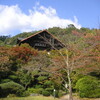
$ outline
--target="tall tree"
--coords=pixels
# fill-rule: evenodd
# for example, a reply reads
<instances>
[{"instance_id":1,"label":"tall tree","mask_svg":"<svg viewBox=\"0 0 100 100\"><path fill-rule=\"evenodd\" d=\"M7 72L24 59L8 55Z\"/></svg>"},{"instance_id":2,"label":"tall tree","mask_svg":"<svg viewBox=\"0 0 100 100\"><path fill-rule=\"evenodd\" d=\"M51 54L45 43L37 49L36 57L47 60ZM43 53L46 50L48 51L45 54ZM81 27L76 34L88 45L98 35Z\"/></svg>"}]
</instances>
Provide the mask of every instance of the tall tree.
<instances>
[{"instance_id":1,"label":"tall tree","mask_svg":"<svg viewBox=\"0 0 100 100\"><path fill-rule=\"evenodd\" d=\"M90 72L93 71L93 67L94 67L91 63L95 58L97 64L98 61L99 64L100 56L99 58L100 52L99 53L100 49L100 48L97 47L100 45L100 42L96 41L96 39L100 40L100 35L96 33L95 34L95 35L91 33L80 33L76 31L75 31L73 35L75 35L75 38L74 39L70 38L69 39L64 50L57 50L52 43L50 43L48 39L44 38L44 40L48 43L56 50L54 54L53 53L53 57L51 57L52 59L51 58L52 63L47 71L55 75L56 76L60 77L64 84L64 86L66 85L69 91L69 100L73 100L72 93L72 85L71 74L74 70L79 69L83 69L85 74ZM52 54L52 52L47 53L51 56ZM99 67L98 64L95 65L98 67ZM86 66L91 66L90 68ZM94 51L95 49L95 53L93 53ZM55 54L56 52L57 54L56 56ZM78 40L75 39L79 38L78 39ZM73 40L73 42L70 41ZM90 40L93 39L92 41ZM65 84L67 83L68 85ZM45 68L44 70L46 70ZM67 80L66 78L67 76Z\"/></svg>"}]
</instances>

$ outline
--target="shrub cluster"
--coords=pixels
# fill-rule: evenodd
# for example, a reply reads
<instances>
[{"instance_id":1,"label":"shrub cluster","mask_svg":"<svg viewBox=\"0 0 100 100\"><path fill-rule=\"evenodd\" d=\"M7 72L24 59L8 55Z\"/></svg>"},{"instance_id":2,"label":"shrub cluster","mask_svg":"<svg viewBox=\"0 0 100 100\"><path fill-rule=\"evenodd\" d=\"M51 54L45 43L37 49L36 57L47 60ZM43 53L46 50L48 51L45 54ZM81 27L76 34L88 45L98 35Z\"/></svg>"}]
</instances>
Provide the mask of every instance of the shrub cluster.
<instances>
[{"instance_id":1,"label":"shrub cluster","mask_svg":"<svg viewBox=\"0 0 100 100\"><path fill-rule=\"evenodd\" d=\"M43 88L28 88L27 92L28 91L31 95L31 93L38 94L42 94Z\"/></svg>"},{"instance_id":2,"label":"shrub cluster","mask_svg":"<svg viewBox=\"0 0 100 100\"><path fill-rule=\"evenodd\" d=\"M42 95L45 96L50 96L50 92L45 90L43 92L42 90Z\"/></svg>"},{"instance_id":3,"label":"shrub cluster","mask_svg":"<svg viewBox=\"0 0 100 100\"><path fill-rule=\"evenodd\" d=\"M10 94L15 94L17 96L22 96L25 90L25 88L19 84L12 81L11 82L7 82L7 83L0 84L0 97L6 97Z\"/></svg>"},{"instance_id":4,"label":"shrub cluster","mask_svg":"<svg viewBox=\"0 0 100 100\"><path fill-rule=\"evenodd\" d=\"M83 98L83 97L92 98L100 98L100 87L99 80L98 80L94 77L90 76L86 76L78 80L78 82L76 84L76 89L79 93L79 96Z\"/></svg>"}]
</instances>

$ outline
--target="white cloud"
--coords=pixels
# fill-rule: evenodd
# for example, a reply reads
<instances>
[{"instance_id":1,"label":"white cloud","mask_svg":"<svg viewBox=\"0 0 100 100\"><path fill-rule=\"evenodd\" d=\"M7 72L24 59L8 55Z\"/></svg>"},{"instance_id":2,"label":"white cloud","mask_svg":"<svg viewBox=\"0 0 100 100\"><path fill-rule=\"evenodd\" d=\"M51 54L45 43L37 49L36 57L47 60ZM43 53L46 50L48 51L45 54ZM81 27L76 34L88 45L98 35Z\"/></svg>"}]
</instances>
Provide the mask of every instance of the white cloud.
<instances>
[{"instance_id":1,"label":"white cloud","mask_svg":"<svg viewBox=\"0 0 100 100\"><path fill-rule=\"evenodd\" d=\"M78 28L82 27L80 26L82 25L78 24L78 20L75 15L74 18L74 20L60 18L57 14L56 10L54 8L50 7L47 8L43 6L40 6L38 2L35 7L32 8L34 9L29 10L29 14L28 15L23 12L22 11L19 7L18 5L9 6L1 5L0 6L0 35L14 35L15 32L18 31L20 32L31 31L37 30L44 29L56 26L59 27L64 28L68 26L68 24L73 24Z\"/></svg>"}]
</instances>

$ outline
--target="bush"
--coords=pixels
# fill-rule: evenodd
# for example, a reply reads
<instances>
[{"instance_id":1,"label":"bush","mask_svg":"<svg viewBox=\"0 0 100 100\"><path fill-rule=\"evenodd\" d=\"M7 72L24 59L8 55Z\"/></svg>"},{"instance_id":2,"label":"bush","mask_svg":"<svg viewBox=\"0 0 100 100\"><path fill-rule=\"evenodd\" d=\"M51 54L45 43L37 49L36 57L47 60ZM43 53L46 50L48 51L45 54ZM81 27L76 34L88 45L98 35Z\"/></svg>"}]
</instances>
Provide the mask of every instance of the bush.
<instances>
[{"instance_id":1,"label":"bush","mask_svg":"<svg viewBox=\"0 0 100 100\"><path fill-rule=\"evenodd\" d=\"M43 81L47 79L47 76L39 76L38 79L38 81Z\"/></svg>"},{"instance_id":2,"label":"bush","mask_svg":"<svg viewBox=\"0 0 100 100\"><path fill-rule=\"evenodd\" d=\"M66 92L61 90L58 92L58 97L63 97L61 96L66 95Z\"/></svg>"},{"instance_id":3,"label":"bush","mask_svg":"<svg viewBox=\"0 0 100 100\"><path fill-rule=\"evenodd\" d=\"M28 88L28 92L31 93L42 94L43 88Z\"/></svg>"},{"instance_id":4,"label":"bush","mask_svg":"<svg viewBox=\"0 0 100 100\"><path fill-rule=\"evenodd\" d=\"M48 91L44 90L45 91L42 91L43 96L50 96L50 93Z\"/></svg>"},{"instance_id":5,"label":"bush","mask_svg":"<svg viewBox=\"0 0 100 100\"><path fill-rule=\"evenodd\" d=\"M9 79L4 79L0 82L2 83L6 83L12 81Z\"/></svg>"},{"instance_id":6,"label":"bush","mask_svg":"<svg viewBox=\"0 0 100 100\"><path fill-rule=\"evenodd\" d=\"M14 94L10 94L6 97L16 97L16 95Z\"/></svg>"},{"instance_id":7,"label":"bush","mask_svg":"<svg viewBox=\"0 0 100 100\"><path fill-rule=\"evenodd\" d=\"M18 77L14 75L10 75L9 78L10 79L14 81L17 81L18 79Z\"/></svg>"},{"instance_id":8,"label":"bush","mask_svg":"<svg viewBox=\"0 0 100 100\"><path fill-rule=\"evenodd\" d=\"M0 92L0 97L5 97L10 94L15 94L17 96L21 96L25 90L25 88L19 84L12 81L11 82L7 82L7 83L0 84L1 89L0 90L3 92Z\"/></svg>"},{"instance_id":9,"label":"bush","mask_svg":"<svg viewBox=\"0 0 100 100\"><path fill-rule=\"evenodd\" d=\"M39 88L43 88L43 85L40 85L39 84L35 85L35 88L38 89Z\"/></svg>"},{"instance_id":10,"label":"bush","mask_svg":"<svg viewBox=\"0 0 100 100\"><path fill-rule=\"evenodd\" d=\"M53 88L46 88L45 90L49 92L51 94L53 94Z\"/></svg>"},{"instance_id":11,"label":"bush","mask_svg":"<svg viewBox=\"0 0 100 100\"><path fill-rule=\"evenodd\" d=\"M76 87L75 87L78 92L79 92L79 96L82 97L95 98L99 98L100 96L100 86L98 85L100 85L98 80L94 77L90 76L86 76L78 80L77 84L76 82Z\"/></svg>"},{"instance_id":12,"label":"bush","mask_svg":"<svg viewBox=\"0 0 100 100\"><path fill-rule=\"evenodd\" d=\"M54 83L51 81L47 81L43 84L47 87L49 87Z\"/></svg>"},{"instance_id":13,"label":"bush","mask_svg":"<svg viewBox=\"0 0 100 100\"><path fill-rule=\"evenodd\" d=\"M21 96L24 97L29 96L30 95L29 91L24 91L26 92L23 92Z\"/></svg>"}]
</instances>

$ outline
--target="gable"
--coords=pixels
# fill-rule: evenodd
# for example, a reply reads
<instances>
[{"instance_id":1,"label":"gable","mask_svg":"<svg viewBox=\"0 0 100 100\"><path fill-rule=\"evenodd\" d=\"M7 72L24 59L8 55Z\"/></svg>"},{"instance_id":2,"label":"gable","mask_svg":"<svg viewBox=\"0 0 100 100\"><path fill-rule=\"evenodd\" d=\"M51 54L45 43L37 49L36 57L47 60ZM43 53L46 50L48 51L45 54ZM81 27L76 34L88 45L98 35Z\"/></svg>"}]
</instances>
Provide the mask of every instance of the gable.
<instances>
[{"instance_id":1,"label":"gable","mask_svg":"<svg viewBox=\"0 0 100 100\"><path fill-rule=\"evenodd\" d=\"M48 31L44 30L42 31L37 33L31 36L20 41L19 44L20 45L23 43L27 43L34 48L40 50L47 50L48 51L52 49L60 49L66 46L62 43L55 37L50 33Z\"/></svg>"}]
</instances>

